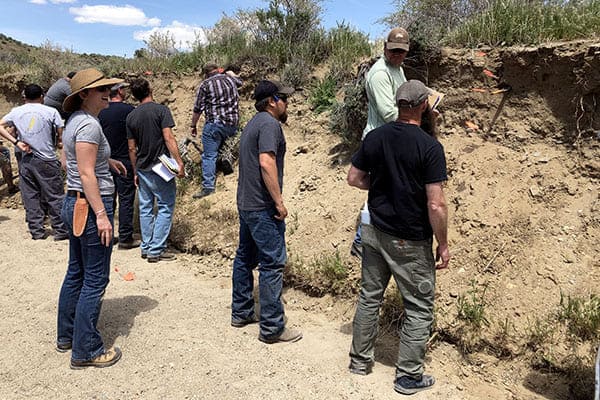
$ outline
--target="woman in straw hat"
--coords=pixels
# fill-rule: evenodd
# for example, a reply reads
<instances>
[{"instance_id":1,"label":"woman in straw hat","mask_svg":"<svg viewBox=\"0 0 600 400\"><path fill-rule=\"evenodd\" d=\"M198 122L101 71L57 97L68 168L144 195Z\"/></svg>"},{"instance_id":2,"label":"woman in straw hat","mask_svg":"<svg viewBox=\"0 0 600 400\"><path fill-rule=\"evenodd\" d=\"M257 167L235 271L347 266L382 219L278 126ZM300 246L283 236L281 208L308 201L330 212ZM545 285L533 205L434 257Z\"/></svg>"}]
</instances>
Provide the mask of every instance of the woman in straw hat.
<instances>
[{"instance_id":1,"label":"woman in straw hat","mask_svg":"<svg viewBox=\"0 0 600 400\"><path fill-rule=\"evenodd\" d=\"M116 363L121 357L121 350L116 347L105 349L97 324L104 292L109 281L110 261L113 237L113 201L114 185L109 168L124 174L126 170L122 163L109 158L111 151L97 118L100 111L108 106L110 88L123 80L106 78L100 71L90 68L78 72L70 81L71 93L64 101L63 108L66 112L72 112L63 134L63 147L62 162L67 174L67 190L62 210L62 217L69 230L69 258L68 269L60 293L58 308L57 351L65 352L72 348L71 368L76 369L88 367L107 367Z\"/></svg>"}]
</instances>

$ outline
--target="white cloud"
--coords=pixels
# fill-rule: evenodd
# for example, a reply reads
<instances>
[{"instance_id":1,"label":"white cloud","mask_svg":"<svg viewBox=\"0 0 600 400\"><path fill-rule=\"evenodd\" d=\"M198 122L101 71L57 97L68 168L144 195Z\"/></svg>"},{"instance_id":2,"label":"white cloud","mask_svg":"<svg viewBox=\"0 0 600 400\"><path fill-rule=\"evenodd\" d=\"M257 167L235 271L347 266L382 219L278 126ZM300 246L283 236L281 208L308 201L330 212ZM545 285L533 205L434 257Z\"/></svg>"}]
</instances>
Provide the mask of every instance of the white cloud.
<instances>
[{"instance_id":1,"label":"white cloud","mask_svg":"<svg viewBox=\"0 0 600 400\"><path fill-rule=\"evenodd\" d=\"M148 39L151 35L155 33L172 35L176 43L175 47L180 50L190 50L196 41L198 41L202 44L208 43L203 27L188 25L174 20L170 25L163 27L157 27L144 31L136 31L133 36L135 40L143 41Z\"/></svg>"},{"instance_id":2,"label":"white cloud","mask_svg":"<svg viewBox=\"0 0 600 400\"><path fill-rule=\"evenodd\" d=\"M75 21L79 23L104 23L112 25L125 26L159 26L161 22L159 18L148 18L143 11L135 7L128 5L123 6L101 5L92 6L88 5L80 7L70 7L69 12L75 16ZM57 1L67 1L65 0L54 0Z\"/></svg>"},{"instance_id":3,"label":"white cloud","mask_svg":"<svg viewBox=\"0 0 600 400\"><path fill-rule=\"evenodd\" d=\"M30 3L39 5L43 5L47 4L47 1L45 0L29 0Z\"/></svg>"}]
</instances>

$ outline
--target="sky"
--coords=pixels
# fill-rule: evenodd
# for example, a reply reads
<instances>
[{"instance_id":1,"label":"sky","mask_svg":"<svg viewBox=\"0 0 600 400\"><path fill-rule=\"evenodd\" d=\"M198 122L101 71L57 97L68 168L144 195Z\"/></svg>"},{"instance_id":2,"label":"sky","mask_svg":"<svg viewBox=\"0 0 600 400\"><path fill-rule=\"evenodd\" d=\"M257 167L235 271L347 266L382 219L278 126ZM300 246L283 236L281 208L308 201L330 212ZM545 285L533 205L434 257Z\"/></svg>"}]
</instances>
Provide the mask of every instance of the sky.
<instances>
[{"instance_id":1,"label":"sky","mask_svg":"<svg viewBox=\"0 0 600 400\"><path fill-rule=\"evenodd\" d=\"M185 44L194 41L196 35L202 36L202 27L212 27L224 14L232 16L238 9L246 10L267 7L269 1L263 0L211 1L203 0L128 0L121 2L110 0L2 0L2 11L0 15L0 32L19 41L36 46L47 43L79 53L93 53L131 57L137 49L145 47L144 39L154 32L169 31L182 46L179 50L185 50ZM328 29L343 21L366 34L373 40L384 37L388 28L376 21L394 11L392 0L323 0L322 25Z\"/></svg>"}]
</instances>

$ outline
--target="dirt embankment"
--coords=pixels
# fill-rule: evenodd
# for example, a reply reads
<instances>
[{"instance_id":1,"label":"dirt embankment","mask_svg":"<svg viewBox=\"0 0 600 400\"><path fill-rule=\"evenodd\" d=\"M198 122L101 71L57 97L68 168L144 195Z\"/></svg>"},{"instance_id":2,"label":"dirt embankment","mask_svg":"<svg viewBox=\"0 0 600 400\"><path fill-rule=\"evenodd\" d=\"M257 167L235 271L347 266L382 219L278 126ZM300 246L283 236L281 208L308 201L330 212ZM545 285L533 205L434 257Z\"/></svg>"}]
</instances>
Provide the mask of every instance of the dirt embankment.
<instances>
[{"instance_id":1,"label":"dirt embankment","mask_svg":"<svg viewBox=\"0 0 600 400\"><path fill-rule=\"evenodd\" d=\"M445 365L442 371L458 371L462 381L478 382L497 389L492 398L535 398L539 395L557 400L571 397L564 379L532 370L526 340L537 319L544 320L557 309L561 294L584 297L597 292L600 280L598 240L600 236L600 204L598 191L600 175L599 114L600 82L600 43L576 42L530 48L484 49L477 51L444 50L440 59L427 67L429 85L445 93L441 141L446 151L450 178L446 190L450 214L451 268L438 274L436 328L445 342L434 343L434 357L441 357ZM348 308L361 266L348 255L357 212L367 195L346 185L345 178L352 149L344 149L338 137L329 134L327 114L315 115L307 108L306 93L299 93L290 100L290 119L285 131L288 140L284 194L289 212L287 236L290 262L309 275L319 267L319 257L334 257L337 252L348 273ZM181 266L202 279L228 277L237 242L237 215L235 205L236 173L227 177L219 176L216 194L200 201L191 198L198 184L181 184L172 238L175 246L198 256ZM156 99L170 106L177 124L175 132L179 140L187 136L197 76L151 76ZM472 340L465 340L462 322L457 319L457 300L473 287L485 289L484 306L489 324ZM306 311L324 312L319 304L306 299L298 306ZM255 112L248 98L241 103L245 121ZM1 109L14 105L12 96L0 95ZM556 344L556 356L559 361L567 352L564 342ZM290 276L290 282L319 285L319 275L314 283ZM2 197L3 206L18 205L14 198ZM493 126L489 128L504 95L506 99ZM466 352L466 360L454 354L456 350L449 342ZM336 316L348 322L352 313L343 312ZM477 398L477 389L462 388ZM467 122L477 125L477 129L465 127ZM379 354L379 360L387 360L389 355ZM492 94L498 88L511 91Z\"/></svg>"}]
</instances>

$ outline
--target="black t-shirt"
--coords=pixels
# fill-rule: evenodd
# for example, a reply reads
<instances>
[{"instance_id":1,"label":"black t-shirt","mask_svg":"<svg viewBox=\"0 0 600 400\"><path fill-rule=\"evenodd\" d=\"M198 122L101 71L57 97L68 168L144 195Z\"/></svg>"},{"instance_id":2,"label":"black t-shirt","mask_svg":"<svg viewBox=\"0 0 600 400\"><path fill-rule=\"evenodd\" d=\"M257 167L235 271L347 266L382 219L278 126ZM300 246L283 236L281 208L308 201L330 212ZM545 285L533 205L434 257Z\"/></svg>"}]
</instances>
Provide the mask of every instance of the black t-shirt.
<instances>
[{"instance_id":1,"label":"black t-shirt","mask_svg":"<svg viewBox=\"0 0 600 400\"><path fill-rule=\"evenodd\" d=\"M239 150L239 172L237 196L237 205L240 210L251 211L263 210L273 207L274 203L263 181L259 159L260 153L273 153L275 156L280 190L283 186L283 179L284 157L286 150L286 143L280 123L269 112L258 112L248 123L241 134Z\"/></svg>"},{"instance_id":2,"label":"black t-shirt","mask_svg":"<svg viewBox=\"0 0 600 400\"><path fill-rule=\"evenodd\" d=\"M166 106L152 102L140 104L135 110L130 112L126 119L127 135L127 139L135 139L137 146L137 157L136 168L143 171L150 170L153 166L159 162L158 157L163 154L170 155L164 140L162 129L168 127L172 128L175 125L170 110Z\"/></svg>"},{"instance_id":3,"label":"black t-shirt","mask_svg":"<svg viewBox=\"0 0 600 400\"><path fill-rule=\"evenodd\" d=\"M135 108L131 105L123 102L110 102L108 108L102 110L99 114L98 118L101 124L103 132L109 142L111 149L111 158L118 160L128 160L128 148L126 126L126 116Z\"/></svg>"},{"instance_id":4,"label":"black t-shirt","mask_svg":"<svg viewBox=\"0 0 600 400\"><path fill-rule=\"evenodd\" d=\"M408 240L426 240L432 237L432 229L428 217L426 185L447 180L446 164L443 147L436 139L430 136L417 126L398 122L391 122L372 131L366 136L359 149L352 159L353 166L370 174L370 183L368 203L372 224L382 231L397 237Z\"/></svg>"}]
</instances>

